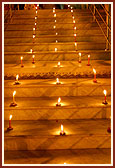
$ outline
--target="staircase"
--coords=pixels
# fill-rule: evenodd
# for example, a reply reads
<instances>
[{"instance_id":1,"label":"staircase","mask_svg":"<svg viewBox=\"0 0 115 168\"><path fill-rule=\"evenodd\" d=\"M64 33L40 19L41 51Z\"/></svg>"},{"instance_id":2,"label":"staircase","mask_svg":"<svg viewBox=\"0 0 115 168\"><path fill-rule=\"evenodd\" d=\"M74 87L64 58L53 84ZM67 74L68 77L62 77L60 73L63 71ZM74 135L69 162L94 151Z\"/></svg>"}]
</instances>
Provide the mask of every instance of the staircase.
<instances>
[{"instance_id":1,"label":"staircase","mask_svg":"<svg viewBox=\"0 0 115 168\"><path fill-rule=\"evenodd\" d=\"M106 42L102 33L96 22L93 21L92 15L89 9L74 9L73 14L75 18L75 22L76 30L73 29L74 24L73 23L72 14L70 9L56 9L56 19L53 15L52 9L38 9L36 31L36 36L33 44L33 27L34 29L36 10L27 10L15 11L10 24L6 24L6 29L4 35L4 79L5 77L4 86L4 151L5 149L4 160L5 164L111 164L111 134L107 133L107 129L111 124L110 120L111 112L111 51L109 50L105 51ZM15 98L17 105L16 107L10 107L10 103L12 102L12 95L13 91L17 91ZM11 122L12 124L13 130L7 132L9 116L11 113L13 117ZM102 104L104 97L103 90L107 90L107 105ZM97 77L97 83L93 83L93 68L95 68ZM14 85L17 73L19 76L20 85ZM66 136L60 136L61 126L62 123ZM61 106L56 106L59 96L61 99ZM91 57L90 66L87 66L89 53ZM22 69L20 62L20 57L22 57L24 66ZM61 84L57 85L56 82L56 78L59 78ZM76 49L74 33L76 33L77 48ZM79 53L81 53L81 63L78 63L79 57ZM33 56L34 55L35 64L32 64ZM60 67L56 66L60 60ZM54 51L56 47L58 51ZM33 48L33 52L29 51ZM100 24L104 27L103 23ZM54 24L56 27L54 30Z\"/></svg>"}]
</instances>

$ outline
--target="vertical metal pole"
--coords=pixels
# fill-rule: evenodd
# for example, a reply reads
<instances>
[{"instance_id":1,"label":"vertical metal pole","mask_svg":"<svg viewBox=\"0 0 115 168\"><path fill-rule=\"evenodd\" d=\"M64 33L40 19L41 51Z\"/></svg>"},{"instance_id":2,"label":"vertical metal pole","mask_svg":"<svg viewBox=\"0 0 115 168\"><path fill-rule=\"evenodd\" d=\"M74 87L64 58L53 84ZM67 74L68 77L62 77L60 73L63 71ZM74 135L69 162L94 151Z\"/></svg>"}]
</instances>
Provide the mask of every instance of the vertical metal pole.
<instances>
[{"instance_id":1,"label":"vertical metal pole","mask_svg":"<svg viewBox=\"0 0 115 168\"><path fill-rule=\"evenodd\" d=\"M93 21L95 21L95 17L96 13L95 5L93 5L94 7L93 12L94 14Z\"/></svg>"},{"instance_id":2,"label":"vertical metal pole","mask_svg":"<svg viewBox=\"0 0 115 168\"><path fill-rule=\"evenodd\" d=\"M12 11L11 4L9 4L10 10L10 20L12 16Z\"/></svg>"},{"instance_id":3,"label":"vertical metal pole","mask_svg":"<svg viewBox=\"0 0 115 168\"><path fill-rule=\"evenodd\" d=\"M110 17L107 13L106 17L106 21L108 28L107 26L107 38L108 40L106 42L106 50L109 50L109 41L108 43L109 39L109 28L108 27L110 27ZM108 3L106 6L106 9L109 13L110 11L110 5Z\"/></svg>"},{"instance_id":4,"label":"vertical metal pole","mask_svg":"<svg viewBox=\"0 0 115 168\"><path fill-rule=\"evenodd\" d=\"M18 5L18 11L19 9L19 3Z\"/></svg>"}]
</instances>

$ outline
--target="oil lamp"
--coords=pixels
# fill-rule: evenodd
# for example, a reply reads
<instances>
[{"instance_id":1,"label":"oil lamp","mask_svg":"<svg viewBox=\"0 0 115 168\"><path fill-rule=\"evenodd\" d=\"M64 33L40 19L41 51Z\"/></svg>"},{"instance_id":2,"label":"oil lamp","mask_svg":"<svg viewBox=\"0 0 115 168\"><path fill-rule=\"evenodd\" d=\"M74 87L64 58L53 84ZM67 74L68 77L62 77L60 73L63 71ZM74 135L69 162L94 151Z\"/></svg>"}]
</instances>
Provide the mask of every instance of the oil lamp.
<instances>
[{"instance_id":1,"label":"oil lamp","mask_svg":"<svg viewBox=\"0 0 115 168\"><path fill-rule=\"evenodd\" d=\"M96 83L97 83L96 76L96 71L97 70L93 69L94 74L94 78L93 82Z\"/></svg>"},{"instance_id":2,"label":"oil lamp","mask_svg":"<svg viewBox=\"0 0 115 168\"><path fill-rule=\"evenodd\" d=\"M57 48L55 48L55 52L57 52Z\"/></svg>"},{"instance_id":3,"label":"oil lamp","mask_svg":"<svg viewBox=\"0 0 115 168\"><path fill-rule=\"evenodd\" d=\"M107 104L109 103L106 101L106 99L107 91L105 89L103 92L105 96L105 99L102 103L106 105Z\"/></svg>"},{"instance_id":4,"label":"oil lamp","mask_svg":"<svg viewBox=\"0 0 115 168\"><path fill-rule=\"evenodd\" d=\"M9 119L9 128L8 126L7 131L13 130L12 126L11 125L12 114L11 116L10 114Z\"/></svg>"},{"instance_id":5,"label":"oil lamp","mask_svg":"<svg viewBox=\"0 0 115 168\"><path fill-rule=\"evenodd\" d=\"M63 125L61 125L61 128L60 135L66 135L63 129Z\"/></svg>"},{"instance_id":6,"label":"oil lamp","mask_svg":"<svg viewBox=\"0 0 115 168\"><path fill-rule=\"evenodd\" d=\"M24 67L23 62L22 64L23 57L19 58L21 59L21 67Z\"/></svg>"},{"instance_id":7,"label":"oil lamp","mask_svg":"<svg viewBox=\"0 0 115 168\"><path fill-rule=\"evenodd\" d=\"M18 73L16 76L16 79L14 85L19 85L20 83L18 79L19 77Z\"/></svg>"},{"instance_id":8,"label":"oil lamp","mask_svg":"<svg viewBox=\"0 0 115 168\"><path fill-rule=\"evenodd\" d=\"M56 83L57 85L60 84L59 78L56 78Z\"/></svg>"},{"instance_id":9,"label":"oil lamp","mask_svg":"<svg viewBox=\"0 0 115 168\"><path fill-rule=\"evenodd\" d=\"M60 62L58 62L57 66L60 67Z\"/></svg>"},{"instance_id":10,"label":"oil lamp","mask_svg":"<svg viewBox=\"0 0 115 168\"><path fill-rule=\"evenodd\" d=\"M81 63L81 53L79 53L79 61L77 62Z\"/></svg>"},{"instance_id":11,"label":"oil lamp","mask_svg":"<svg viewBox=\"0 0 115 168\"><path fill-rule=\"evenodd\" d=\"M33 59L32 64L35 64L34 57L35 59L35 55L32 56Z\"/></svg>"},{"instance_id":12,"label":"oil lamp","mask_svg":"<svg viewBox=\"0 0 115 168\"><path fill-rule=\"evenodd\" d=\"M61 102L60 104L61 100L61 98L59 96L58 101L56 105L57 106L61 106Z\"/></svg>"},{"instance_id":13,"label":"oil lamp","mask_svg":"<svg viewBox=\"0 0 115 168\"><path fill-rule=\"evenodd\" d=\"M10 107L14 107L18 105L17 104L15 101L16 90L15 92L14 90L13 95L13 101L10 105Z\"/></svg>"}]
</instances>

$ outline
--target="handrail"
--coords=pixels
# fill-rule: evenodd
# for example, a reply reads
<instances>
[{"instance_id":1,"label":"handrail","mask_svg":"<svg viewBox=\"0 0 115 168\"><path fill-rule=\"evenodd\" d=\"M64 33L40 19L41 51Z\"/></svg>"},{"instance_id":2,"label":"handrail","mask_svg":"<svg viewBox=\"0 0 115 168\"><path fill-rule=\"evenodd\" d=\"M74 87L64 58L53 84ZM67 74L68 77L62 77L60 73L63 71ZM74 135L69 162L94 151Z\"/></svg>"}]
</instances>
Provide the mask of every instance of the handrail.
<instances>
[{"instance_id":1,"label":"handrail","mask_svg":"<svg viewBox=\"0 0 115 168\"><path fill-rule=\"evenodd\" d=\"M95 5L94 5L97 12L106 26L107 28L108 26L109 31L111 31L110 27L109 27L99 12Z\"/></svg>"},{"instance_id":2,"label":"handrail","mask_svg":"<svg viewBox=\"0 0 115 168\"><path fill-rule=\"evenodd\" d=\"M103 34L108 44L111 46L111 43L110 43L108 38L106 34L104 32L100 24L95 15L95 12L94 14L91 8L91 5L89 8L95 19ZM108 25L106 26L109 31L108 27L109 29L109 26ZM94 6L96 10L96 6L94 4ZM97 10L98 10L98 9L97 8ZM100 15L101 15L101 14L100 13ZM111 32L111 31L110 30L110 32Z\"/></svg>"},{"instance_id":3,"label":"handrail","mask_svg":"<svg viewBox=\"0 0 115 168\"><path fill-rule=\"evenodd\" d=\"M102 3L101 5L103 8L105 12L105 13L111 17L110 13L109 13L103 5Z\"/></svg>"}]
</instances>

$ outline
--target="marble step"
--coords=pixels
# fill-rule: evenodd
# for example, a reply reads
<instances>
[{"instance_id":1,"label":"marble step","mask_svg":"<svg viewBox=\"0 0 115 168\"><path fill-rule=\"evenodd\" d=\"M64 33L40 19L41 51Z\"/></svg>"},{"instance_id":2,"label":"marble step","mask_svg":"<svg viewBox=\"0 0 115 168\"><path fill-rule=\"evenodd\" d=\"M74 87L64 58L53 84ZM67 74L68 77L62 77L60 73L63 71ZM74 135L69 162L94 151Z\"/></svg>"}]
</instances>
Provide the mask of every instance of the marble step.
<instances>
[{"instance_id":1,"label":"marble step","mask_svg":"<svg viewBox=\"0 0 115 168\"><path fill-rule=\"evenodd\" d=\"M12 23L8 24L4 24L7 25L7 29L5 30L33 30L34 24L26 23L28 24L15 24ZM91 28L97 29L99 28L96 22L90 22L90 23L85 21L85 22L82 23L78 22L76 26L77 29L93 29ZM70 28L69 29L73 28L73 23L67 23L67 22L63 24L63 22L58 21L57 23L56 21L56 26L58 29L62 29L63 27L63 29L68 28L66 29ZM55 22L54 24L55 19L52 23L51 21L50 24L46 24L46 22L45 22L42 24L38 23L37 25L39 28L39 30L49 29L54 26ZM104 27L104 26L101 22L101 26Z\"/></svg>"},{"instance_id":2,"label":"marble step","mask_svg":"<svg viewBox=\"0 0 115 168\"><path fill-rule=\"evenodd\" d=\"M12 94L15 89L16 93L16 97L45 97L64 96L104 96L103 90L107 90L107 95L110 96L111 94L111 79L105 78L98 78L98 83L94 83L93 80L94 79L84 78L77 78L75 79L58 79L60 80L60 84L56 84L56 79L48 79L42 80L44 79L24 80L19 80L20 84L21 85L15 85L15 80L5 80L4 83L4 97L12 97Z\"/></svg>"},{"instance_id":3,"label":"marble step","mask_svg":"<svg viewBox=\"0 0 115 168\"><path fill-rule=\"evenodd\" d=\"M102 96L88 96L64 97L60 96L61 98L61 106L56 106L59 97L58 96L54 97L17 97L17 96L19 92L16 93L15 100L18 106L14 107L10 107L10 106L12 102L12 97L8 97L4 99L4 119L7 120L9 119L9 115L13 114L13 120L49 120L68 119L92 119L99 118L103 119L110 118L111 114L111 97L107 95L107 100L108 104L106 105L103 104L104 99L104 95ZM11 92L9 96L13 94L11 90Z\"/></svg>"},{"instance_id":4,"label":"marble step","mask_svg":"<svg viewBox=\"0 0 115 168\"><path fill-rule=\"evenodd\" d=\"M7 52L29 52L31 48L35 51L37 52L42 51L42 52L45 51L55 51L55 48L57 48L57 51L55 52L60 51L72 51L76 50L75 44L74 42L72 43L66 43L66 46L65 43L36 43L36 38L35 41L34 45L33 43L30 43L26 44L28 43L14 44L10 44L4 45L4 51ZM77 42L77 50L105 50L106 45L105 43L87 42Z\"/></svg>"},{"instance_id":5,"label":"marble step","mask_svg":"<svg viewBox=\"0 0 115 168\"><path fill-rule=\"evenodd\" d=\"M67 35L60 35L60 33L58 33L58 36L54 35L41 35L37 38L36 39L36 43L55 43L57 39L59 43L65 43L65 44L69 42L74 42L75 40L75 36L74 38L73 34L69 35L71 34ZM32 42L33 40L33 35L31 36L26 37L24 36L5 36L4 43L7 44L27 43L27 44ZM105 43L105 39L103 35L99 34L101 35L89 35L91 36L83 35L77 35L76 40L78 42L92 42Z\"/></svg>"},{"instance_id":6,"label":"marble step","mask_svg":"<svg viewBox=\"0 0 115 168\"><path fill-rule=\"evenodd\" d=\"M93 77L93 68L97 69L96 70L97 77L111 77L111 61L109 60L91 60L91 66L87 66L88 61L83 61L83 59L81 63L78 63L78 61L61 61L60 63L60 67L57 66L58 62L59 61L40 61L34 60L37 62L34 64L32 64L32 59L31 57L31 61L25 61L23 60L24 67L21 67L21 64L5 64L4 67L4 73L5 79L15 79L13 78L17 75L15 74L19 74L20 78L23 79L29 79L44 78L44 79L48 78L53 78L55 79L56 77L68 79L67 78L86 77L94 78ZM9 70L10 68L10 72Z\"/></svg>"},{"instance_id":7,"label":"marble step","mask_svg":"<svg viewBox=\"0 0 115 168\"><path fill-rule=\"evenodd\" d=\"M41 164L45 166L49 164L50 167L52 163L53 164L57 164L62 166L73 164L110 164L111 162L111 149L76 149L74 150L50 150L24 151L5 151L5 156L4 154L5 159L4 163L7 164Z\"/></svg>"},{"instance_id":8,"label":"marble step","mask_svg":"<svg viewBox=\"0 0 115 168\"><path fill-rule=\"evenodd\" d=\"M93 149L97 148L100 149L107 148L105 149L111 148L111 136L107 131L108 126L110 126L110 121L108 120L79 120L81 121L75 120L59 120L58 122L54 121L13 121L12 119L12 124L13 130L7 133L8 121L5 122L4 131L5 131L4 138L4 150L6 151L17 150L21 150L25 151L30 150L51 150L56 149L54 150L65 149ZM64 136L60 136L60 128L61 124L63 124L66 135Z\"/></svg>"},{"instance_id":9,"label":"marble step","mask_svg":"<svg viewBox=\"0 0 115 168\"><path fill-rule=\"evenodd\" d=\"M66 35L65 36L69 35L70 36L74 36L74 32L75 34L76 32L77 36L81 36L85 35L86 36L95 34L95 36L98 35L96 36L101 35L103 35L101 31L99 29L95 30L97 29L93 30L95 29L87 29L87 30L85 29L73 31L73 29L53 29L53 26L48 29L45 28L45 30L39 30L39 27L37 27L38 31L36 31L36 38L38 38L43 35L45 36L52 35L56 37L57 37L56 34L57 31L59 36L63 35L62 36ZM31 30L11 30L5 31L5 37L18 37L16 36L23 37L29 37L33 38L33 29L32 31L33 27Z\"/></svg>"}]
</instances>

